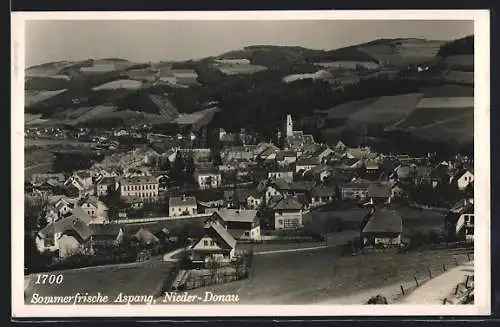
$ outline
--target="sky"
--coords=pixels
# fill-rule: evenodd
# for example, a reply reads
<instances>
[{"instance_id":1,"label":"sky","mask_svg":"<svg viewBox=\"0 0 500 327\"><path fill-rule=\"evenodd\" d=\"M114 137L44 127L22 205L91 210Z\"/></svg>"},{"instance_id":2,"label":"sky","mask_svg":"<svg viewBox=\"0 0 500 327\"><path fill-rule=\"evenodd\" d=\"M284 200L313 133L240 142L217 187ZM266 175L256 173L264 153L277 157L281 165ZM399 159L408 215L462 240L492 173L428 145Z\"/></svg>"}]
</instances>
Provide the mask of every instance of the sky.
<instances>
[{"instance_id":1,"label":"sky","mask_svg":"<svg viewBox=\"0 0 500 327\"><path fill-rule=\"evenodd\" d=\"M270 20L224 21L178 20L174 21L128 20L32 20L26 22L26 67L52 61L75 60L110 57L121 58L136 62L161 61L178 61L219 55L227 51L240 49L245 46L259 44L301 46L313 49L323 49L328 50L370 41L380 38L421 38L437 40L450 40L473 34L473 21L435 21L357 20L315 20L277 21Z\"/></svg>"}]
</instances>

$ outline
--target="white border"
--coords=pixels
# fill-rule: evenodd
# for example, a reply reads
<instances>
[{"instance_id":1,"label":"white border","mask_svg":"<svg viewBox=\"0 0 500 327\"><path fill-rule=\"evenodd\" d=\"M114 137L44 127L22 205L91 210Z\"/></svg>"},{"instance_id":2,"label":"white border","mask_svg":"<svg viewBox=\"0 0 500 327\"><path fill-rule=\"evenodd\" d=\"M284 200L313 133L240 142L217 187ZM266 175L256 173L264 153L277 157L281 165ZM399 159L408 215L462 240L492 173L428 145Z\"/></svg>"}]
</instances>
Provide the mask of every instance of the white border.
<instances>
[{"instance_id":1,"label":"white border","mask_svg":"<svg viewBox=\"0 0 500 327\"><path fill-rule=\"evenodd\" d=\"M272 11L208 12L13 12L11 25L12 35L11 59L12 71L12 116L11 120L12 170L11 181L12 197L11 201L12 209L12 317L124 317L128 316L161 317L181 316L186 317L209 317L226 316L230 317L254 315L274 317L315 316L397 316L420 315L432 316L453 315L461 316L474 315L489 315L491 311L490 264L490 194L489 71L489 12L485 10L394 10L379 11ZM25 305L23 295L24 286L23 259L24 248L23 233L23 199L24 153L23 149L24 139L24 62L25 58L24 29L26 20L50 20L187 20L250 20L257 19L280 20L316 20L321 19L354 20L474 20L475 50L475 121L474 125L475 151L475 178L476 182L475 197L476 223L475 234L475 285L475 304L466 306L406 305L371 306L360 305L176 305L170 308L166 306L132 306L110 305L76 306L55 306Z\"/></svg>"}]
</instances>

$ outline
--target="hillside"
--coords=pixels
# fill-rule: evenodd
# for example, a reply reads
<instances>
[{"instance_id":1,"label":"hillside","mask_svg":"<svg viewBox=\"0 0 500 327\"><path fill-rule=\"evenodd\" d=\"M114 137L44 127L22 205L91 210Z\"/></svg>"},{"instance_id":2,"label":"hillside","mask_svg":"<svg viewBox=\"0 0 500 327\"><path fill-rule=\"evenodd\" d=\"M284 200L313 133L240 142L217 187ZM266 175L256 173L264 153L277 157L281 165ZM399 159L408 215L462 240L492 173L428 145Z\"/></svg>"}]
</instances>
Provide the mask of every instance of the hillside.
<instances>
[{"instance_id":1,"label":"hillside","mask_svg":"<svg viewBox=\"0 0 500 327\"><path fill-rule=\"evenodd\" d=\"M179 115L195 113L203 109L205 103L215 101L222 110L215 115L213 123L230 131L237 131L242 127L255 131L265 138L273 137L284 116L289 113L299 122L301 118L314 117L315 112L326 112L328 123L323 127L329 129L363 125L372 128L412 132L413 135L435 138L433 130L441 128L449 133L453 139L467 140L472 133L462 131L467 125L466 107L450 108L448 98L473 97L473 55L471 51L471 37L449 42L419 39L383 39L333 50L320 50L289 46L256 45L206 58L181 62L134 63L118 58L108 58L75 62L55 62L28 68L26 84L26 113L38 115L44 123L63 118L69 123L102 126L100 119L104 119L106 125L147 121L157 118L162 121L175 121ZM431 108L417 108L418 101L429 97L442 98ZM318 138L323 132L314 127L312 131ZM427 126L434 118L442 124Z\"/></svg>"}]
</instances>

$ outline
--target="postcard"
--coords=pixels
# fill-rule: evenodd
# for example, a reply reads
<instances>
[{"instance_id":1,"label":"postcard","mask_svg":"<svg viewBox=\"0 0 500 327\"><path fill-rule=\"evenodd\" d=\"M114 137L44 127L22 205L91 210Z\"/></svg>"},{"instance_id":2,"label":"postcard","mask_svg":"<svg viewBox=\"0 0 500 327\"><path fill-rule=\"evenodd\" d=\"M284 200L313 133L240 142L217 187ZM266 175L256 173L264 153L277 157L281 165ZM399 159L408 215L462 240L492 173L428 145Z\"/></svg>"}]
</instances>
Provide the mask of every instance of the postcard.
<instances>
[{"instance_id":1,"label":"postcard","mask_svg":"<svg viewBox=\"0 0 500 327\"><path fill-rule=\"evenodd\" d=\"M12 297L13 317L122 317L327 316L490 315L490 254L489 11L423 11L95 12L16 12L12 14Z\"/></svg>"}]
</instances>

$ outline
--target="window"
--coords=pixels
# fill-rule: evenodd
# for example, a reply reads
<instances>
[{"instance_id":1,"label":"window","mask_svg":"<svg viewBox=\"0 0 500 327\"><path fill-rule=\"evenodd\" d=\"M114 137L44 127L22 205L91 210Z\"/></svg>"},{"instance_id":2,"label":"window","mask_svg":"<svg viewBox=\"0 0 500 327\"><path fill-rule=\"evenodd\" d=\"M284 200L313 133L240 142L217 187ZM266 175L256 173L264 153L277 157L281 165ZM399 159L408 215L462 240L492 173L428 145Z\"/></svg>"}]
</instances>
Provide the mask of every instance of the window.
<instances>
[{"instance_id":1,"label":"window","mask_svg":"<svg viewBox=\"0 0 500 327\"><path fill-rule=\"evenodd\" d=\"M279 219L279 225L283 225L283 219Z\"/></svg>"},{"instance_id":2,"label":"window","mask_svg":"<svg viewBox=\"0 0 500 327\"><path fill-rule=\"evenodd\" d=\"M210 246L214 246L215 244L215 243L212 239L210 242Z\"/></svg>"},{"instance_id":3,"label":"window","mask_svg":"<svg viewBox=\"0 0 500 327\"><path fill-rule=\"evenodd\" d=\"M204 244L203 242L204 246L208 246L209 243L208 240L204 240Z\"/></svg>"},{"instance_id":4,"label":"window","mask_svg":"<svg viewBox=\"0 0 500 327\"><path fill-rule=\"evenodd\" d=\"M96 214L95 213L94 209L93 211L92 209L92 215Z\"/></svg>"}]
</instances>

